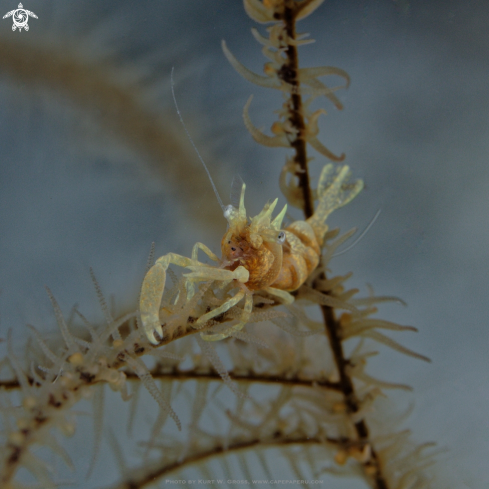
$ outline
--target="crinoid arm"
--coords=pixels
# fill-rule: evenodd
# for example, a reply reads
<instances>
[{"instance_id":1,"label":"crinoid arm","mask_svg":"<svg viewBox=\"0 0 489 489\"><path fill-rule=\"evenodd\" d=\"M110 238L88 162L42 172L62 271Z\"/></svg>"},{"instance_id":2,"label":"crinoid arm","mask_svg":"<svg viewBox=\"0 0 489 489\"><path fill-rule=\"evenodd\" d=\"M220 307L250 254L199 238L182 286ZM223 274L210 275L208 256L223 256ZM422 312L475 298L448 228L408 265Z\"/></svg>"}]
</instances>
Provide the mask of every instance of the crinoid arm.
<instances>
[{"instance_id":1,"label":"crinoid arm","mask_svg":"<svg viewBox=\"0 0 489 489\"><path fill-rule=\"evenodd\" d=\"M249 274L242 266L233 271L221 269L202 263L194 259L188 258L174 253L170 253L159 258L151 269L147 273L143 281L140 300L140 312L142 324L146 335L149 341L156 346L159 342L155 335L156 332L160 339L164 337L159 317L159 312L166 281L166 271L171 263L185 268L189 268L191 272L185 275L189 283L197 281L213 280L224 281L236 280L239 282L244 283L248 280ZM195 246L192 254L196 256L198 249L211 253L210 257L214 256L206 246L199 243Z\"/></svg>"}]
</instances>

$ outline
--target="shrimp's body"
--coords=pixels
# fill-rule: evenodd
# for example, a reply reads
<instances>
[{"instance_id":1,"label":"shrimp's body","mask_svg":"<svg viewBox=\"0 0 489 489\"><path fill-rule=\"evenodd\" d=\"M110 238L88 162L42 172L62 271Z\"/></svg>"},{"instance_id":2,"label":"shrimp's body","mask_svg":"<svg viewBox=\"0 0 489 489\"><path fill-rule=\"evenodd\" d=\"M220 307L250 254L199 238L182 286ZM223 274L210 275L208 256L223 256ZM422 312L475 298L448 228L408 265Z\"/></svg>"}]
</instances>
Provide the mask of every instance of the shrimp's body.
<instances>
[{"instance_id":1,"label":"shrimp's body","mask_svg":"<svg viewBox=\"0 0 489 489\"><path fill-rule=\"evenodd\" d=\"M199 317L195 324L202 325L211 319L227 311L244 299L245 303L238 323L222 333L201 332L203 339L210 341L220 340L243 328L250 317L253 306L253 294L263 290L289 305L295 299L289 292L296 290L303 284L319 263L324 236L328 228L324 221L331 212L352 200L363 189L363 182L346 183L350 175L348 166L340 166L335 172L331 163L322 169L317 191L319 201L315 213L305 221L296 221L282 231L281 227L287 206L272 220L272 214L278 199L266 205L258 215L248 220L244 204L245 183L243 184L238 208L231 205L224 208L224 216L230 224L221 242L222 259L217 258L205 245L198 243L194 246L191 259L171 253L160 257L146 275L142 287L140 304L141 318L146 335L151 343L158 344L155 333L162 339L163 333L159 318L159 312L166 279L166 271L170 263L188 268L192 271L186 274L188 299L193 295L193 282L212 280L226 282L234 281L239 289L237 293L217 307ZM199 248L219 265L214 266L201 263L196 259Z\"/></svg>"}]
</instances>

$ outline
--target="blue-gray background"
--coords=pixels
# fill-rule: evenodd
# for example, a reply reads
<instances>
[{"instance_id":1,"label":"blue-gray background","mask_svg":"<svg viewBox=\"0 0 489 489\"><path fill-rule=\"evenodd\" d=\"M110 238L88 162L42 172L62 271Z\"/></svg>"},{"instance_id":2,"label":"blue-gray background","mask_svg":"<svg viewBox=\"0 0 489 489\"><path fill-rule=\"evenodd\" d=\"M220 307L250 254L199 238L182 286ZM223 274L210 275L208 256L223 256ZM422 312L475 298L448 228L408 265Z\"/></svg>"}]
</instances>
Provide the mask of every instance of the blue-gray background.
<instances>
[{"instance_id":1,"label":"blue-gray background","mask_svg":"<svg viewBox=\"0 0 489 489\"><path fill-rule=\"evenodd\" d=\"M170 251L188 255L194 242L203 241L217 252L225 225L206 176L183 135L173 108L169 88L169 70L175 65L179 104L197 144L202 151L224 199L236 172L247 182L248 211L253 216L267 200L279 195L277 178L287 152L259 147L242 127L241 110L250 93L256 94L250 112L255 125L269 128L281 96L243 81L228 64L220 49L221 38L245 65L261 73L264 59L249 30L254 25L238 0L120 1L63 1L31 0L23 6L37 14L28 32L11 32L11 18L0 21L0 43L15 40L28 50L36 46L99 67L117 86L136 87L141 106L179 136L186 154L184 178L160 178L154 159L126 136L107 125L103 107L80 102L58 82L33 83L34 74L6 71L0 60L0 335L12 328L19 345L26 333L25 322L52 329L53 317L43 286L48 284L66 313L75 302L91 318L101 317L87 270L92 265L106 294L114 293L117 305L134 304L151 242L156 241L157 256ZM380 317L419 327L420 332L395 339L433 359L431 366L387 351L371 361L369 372L392 381L413 385L415 408L408 423L419 441L434 440L447 449L438 470L454 487L489 488L487 465L489 426L487 419L489 397L487 312L489 229L489 35L489 5L482 1L337 1L325 1L316 14L299 24L299 31L310 32L317 43L301 49L302 66L333 65L348 71L353 81L349 90L338 93L346 108L340 113L325 100L316 104L329 110L321 125L320 139L336 153L344 152L355 176L365 179L366 189L354 202L331 217L332 226L364 228L379 208L383 211L372 229L355 248L331 262L334 273L355 272L351 284L364 288L370 282L378 294L399 295L409 307L391 306L381 308ZM1 15L16 7L16 2L0 0ZM310 164L316 176L323 161L319 156ZM198 192L188 191L189 181L197 182ZM202 210L215 207L214 218Z\"/></svg>"}]
</instances>

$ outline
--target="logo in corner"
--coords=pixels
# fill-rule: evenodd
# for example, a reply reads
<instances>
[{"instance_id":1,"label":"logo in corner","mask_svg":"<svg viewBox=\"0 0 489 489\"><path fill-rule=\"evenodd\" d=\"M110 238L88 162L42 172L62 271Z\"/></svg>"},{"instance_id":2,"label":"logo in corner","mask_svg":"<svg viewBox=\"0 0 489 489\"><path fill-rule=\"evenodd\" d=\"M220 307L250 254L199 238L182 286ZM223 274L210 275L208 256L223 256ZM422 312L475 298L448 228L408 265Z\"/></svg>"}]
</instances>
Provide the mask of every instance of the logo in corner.
<instances>
[{"instance_id":1,"label":"logo in corner","mask_svg":"<svg viewBox=\"0 0 489 489\"><path fill-rule=\"evenodd\" d=\"M7 18L12 16L13 20L12 30L14 31L18 28L20 33L23 27L25 31L29 31L28 20L29 17L38 18L36 14L28 10L24 9L22 3L18 3L18 8L9 12L3 16L3 19Z\"/></svg>"}]
</instances>

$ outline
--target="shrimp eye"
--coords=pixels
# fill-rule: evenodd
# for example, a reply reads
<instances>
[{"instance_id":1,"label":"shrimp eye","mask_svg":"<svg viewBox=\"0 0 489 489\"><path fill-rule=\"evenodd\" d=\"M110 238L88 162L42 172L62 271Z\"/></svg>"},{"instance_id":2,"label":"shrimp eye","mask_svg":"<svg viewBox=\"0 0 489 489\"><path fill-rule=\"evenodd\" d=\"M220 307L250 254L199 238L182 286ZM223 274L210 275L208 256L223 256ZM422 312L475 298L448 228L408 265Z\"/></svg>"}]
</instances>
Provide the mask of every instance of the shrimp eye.
<instances>
[{"instance_id":1,"label":"shrimp eye","mask_svg":"<svg viewBox=\"0 0 489 489\"><path fill-rule=\"evenodd\" d=\"M232 247L231 248L232 251L236 251L236 248Z\"/></svg>"},{"instance_id":2,"label":"shrimp eye","mask_svg":"<svg viewBox=\"0 0 489 489\"><path fill-rule=\"evenodd\" d=\"M280 243L284 243L285 242L286 236L284 232L282 230L278 235L277 237L277 241Z\"/></svg>"},{"instance_id":3,"label":"shrimp eye","mask_svg":"<svg viewBox=\"0 0 489 489\"><path fill-rule=\"evenodd\" d=\"M233 211L233 206L231 205L229 205L224 208L224 213L223 211L224 216L226 219L230 217Z\"/></svg>"}]
</instances>

